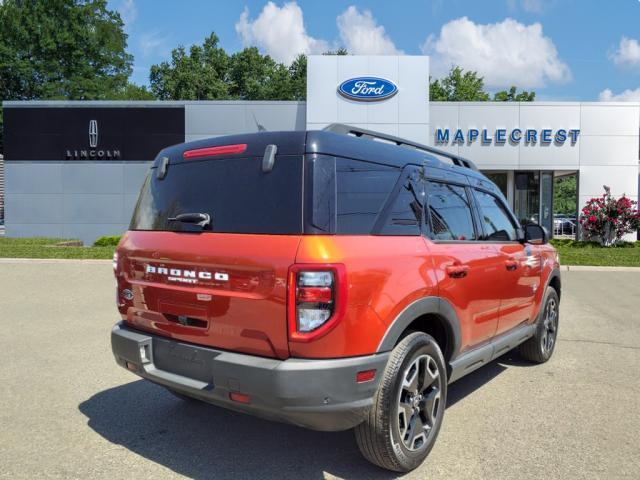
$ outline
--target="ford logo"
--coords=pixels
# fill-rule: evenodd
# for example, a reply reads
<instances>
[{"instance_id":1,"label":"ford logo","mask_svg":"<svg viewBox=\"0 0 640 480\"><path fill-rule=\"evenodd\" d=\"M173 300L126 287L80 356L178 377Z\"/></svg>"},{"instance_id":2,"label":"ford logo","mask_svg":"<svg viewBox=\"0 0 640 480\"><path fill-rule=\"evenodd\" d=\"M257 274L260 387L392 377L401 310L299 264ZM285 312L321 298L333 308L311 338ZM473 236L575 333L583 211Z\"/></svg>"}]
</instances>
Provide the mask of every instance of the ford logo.
<instances>
[{"instance_id":1,"label":"ford logo","mask_svg":"<svg viewBox=\"0 0 640 480\"><path fill-rule=\"evenodd\" d=\"M394 83L389 80L377 77L357 77L342 82L338 87L338 92L346 98L358 101L380 101L391 97L397 93L398 88Z\"/></svg>"}]
</instances>

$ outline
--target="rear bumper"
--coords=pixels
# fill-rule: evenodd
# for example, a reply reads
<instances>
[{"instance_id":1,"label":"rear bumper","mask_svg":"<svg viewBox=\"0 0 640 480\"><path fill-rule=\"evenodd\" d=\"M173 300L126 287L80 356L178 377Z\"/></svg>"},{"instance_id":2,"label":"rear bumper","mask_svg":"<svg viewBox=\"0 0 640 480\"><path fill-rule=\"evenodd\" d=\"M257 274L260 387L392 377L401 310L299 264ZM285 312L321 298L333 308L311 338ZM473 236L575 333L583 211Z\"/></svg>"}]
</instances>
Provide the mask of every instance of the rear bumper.
<instances>
[{"instance_id":1,"label":"rear bumper","mask_svg":"<svg viewBox=\"0 0 640 480\"><path fill-rule=\"evenodd\" d=\"M139 376L187 395L216 405L274 420L281 421L317 430L332 431L346 430L361 423L372 404L373 398L390 353L340 359L294 359L280 360L218 350L185 343L135 330L120 323L114 326L111 336L112 348L117 363L127 369L127 361ZM375 380L356 384L357 371L376 369ZM231 391L250 395L250 404L243 404L229 400Z\"/></svg>"}]
</instances>

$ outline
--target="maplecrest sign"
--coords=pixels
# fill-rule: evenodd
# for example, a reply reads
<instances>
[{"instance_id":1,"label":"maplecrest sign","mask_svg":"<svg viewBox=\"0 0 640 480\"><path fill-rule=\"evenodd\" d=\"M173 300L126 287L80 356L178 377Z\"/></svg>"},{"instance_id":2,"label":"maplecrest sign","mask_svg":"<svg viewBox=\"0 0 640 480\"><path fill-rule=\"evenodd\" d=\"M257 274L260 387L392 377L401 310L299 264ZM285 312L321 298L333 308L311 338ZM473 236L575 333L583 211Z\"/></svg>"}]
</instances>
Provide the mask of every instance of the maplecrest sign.
<instances>
[{"instance_id":1,"label":"maplecrest sign","mask_svg":"<svg viewBox=\"0 0 640 480\"><path fill-rule=\"evenodd\" d=\"M526 145L534 145L538 144L547 145L554 144L559 146L569 142L572 146L576 144L580 133L580 129L559 129L555 130L549 129L531 129L515 128L511 129L499 128L492 130L486 128L482 129L473 128L467 129L456 129L442 128L438 127L435 131L435 144L440 145L458 145L471 144L477 141L484 145L488 145L495 144L499 145L508 143L515 145L522 143Z\"/></svg>"}]
</instances>

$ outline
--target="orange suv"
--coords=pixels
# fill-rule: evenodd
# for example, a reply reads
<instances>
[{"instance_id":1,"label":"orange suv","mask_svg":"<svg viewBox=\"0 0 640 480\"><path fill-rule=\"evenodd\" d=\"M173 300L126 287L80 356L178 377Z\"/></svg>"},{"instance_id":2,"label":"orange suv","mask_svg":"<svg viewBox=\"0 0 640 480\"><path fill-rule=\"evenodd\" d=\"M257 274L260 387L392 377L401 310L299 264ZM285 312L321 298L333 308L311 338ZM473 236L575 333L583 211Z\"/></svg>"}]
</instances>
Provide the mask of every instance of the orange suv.
<instances>
[{"instance_id":1,"label":"orange suv","mask_svg":"<svg viewBox=\"0 0 640 480\"><path fill-rule=\"evenodd\" d=\"M410 471L423 461L435 443L445 410L448 384L518 346L526 359L544 363L552 355L557 337L560 277L556 252L547 242L547 232L537 224L519 225L498 188L467 159L409 141L343 125L333 125L322 131L270 132L224 137L176 145L159 152L143 185L128 232L123 236L114 258L120 320L110 335L116 363L184 398L196 399L231 409L318 430L336 431L354 428L357 442L367 460L392 471Z\"/></svg>"}]
</instances>

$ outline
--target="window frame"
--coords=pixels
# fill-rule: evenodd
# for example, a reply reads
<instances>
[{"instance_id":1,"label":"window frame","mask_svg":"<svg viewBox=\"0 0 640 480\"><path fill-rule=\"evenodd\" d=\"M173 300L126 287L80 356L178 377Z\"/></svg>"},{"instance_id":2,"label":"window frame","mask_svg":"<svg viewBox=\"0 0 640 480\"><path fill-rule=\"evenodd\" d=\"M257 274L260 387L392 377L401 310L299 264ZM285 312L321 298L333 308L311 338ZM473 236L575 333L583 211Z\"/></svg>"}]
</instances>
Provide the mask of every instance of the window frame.
<instances>
[{"instance_id":1,"label":"window frame","mask_svg":"<svg viewBox=\"0 0 640 480\"><path fill-rule=\"evenodd\" d=\"M509 244L520 243L518 239L518 234L521 229L521 227L515 216L506 203L497 195L493 192L485 188L475 186L470 187L471 193L474 200L474 204L477 211L478 219L482 232L482 237L479 241L487 243L504 244ZM489 239L487 231L486 231L482 215L482 208L476 196L476 191L487 194L493 197L497 202L514 228L517 237L514 240L499 240Z\"/></svg>"},{"instance_id":2,"label":"window frame","mask_svg":"<svg viewBox=\"0 0 640 480\"><path fill-rule=\"evenodd\" d=\"M483 241L479 236L484 235L484 231L479 229L479 220L477 206L473 195L468 184L455 181L427 176L423 180L424 185L425 197L424 207L425 211L423 215L425 226L425 232L423 235L432 242L439 244L475 244ZM475 239L469 240L444 240L434 238L432 221L430 212L429 197L429 188L428 183L437 183L455 186L463 188L468 201L470 210Z\"/></svg>"},{"instance_id":3,"label":"window frame","mask_svg":"<svg viewBox=\"0 0 640 480\"><path fill-rule=\"evenodd\" d=\"M424 180L420 177L414 184L421 186L423 195L421 220L418 225L418 234L396 234L394 235L383 233L384 229L388 224L392 209L406 180L413 181L410 177L414 171L420 173L420 170L424 171L424 167L416 164L406 164L403 168L394 186L386 200L379 211L372 228L369 234L377 236L389 236L416 237L424 235L425 231L425 214L426 192L426 186Z\"/></svg>"}]
</instances>

